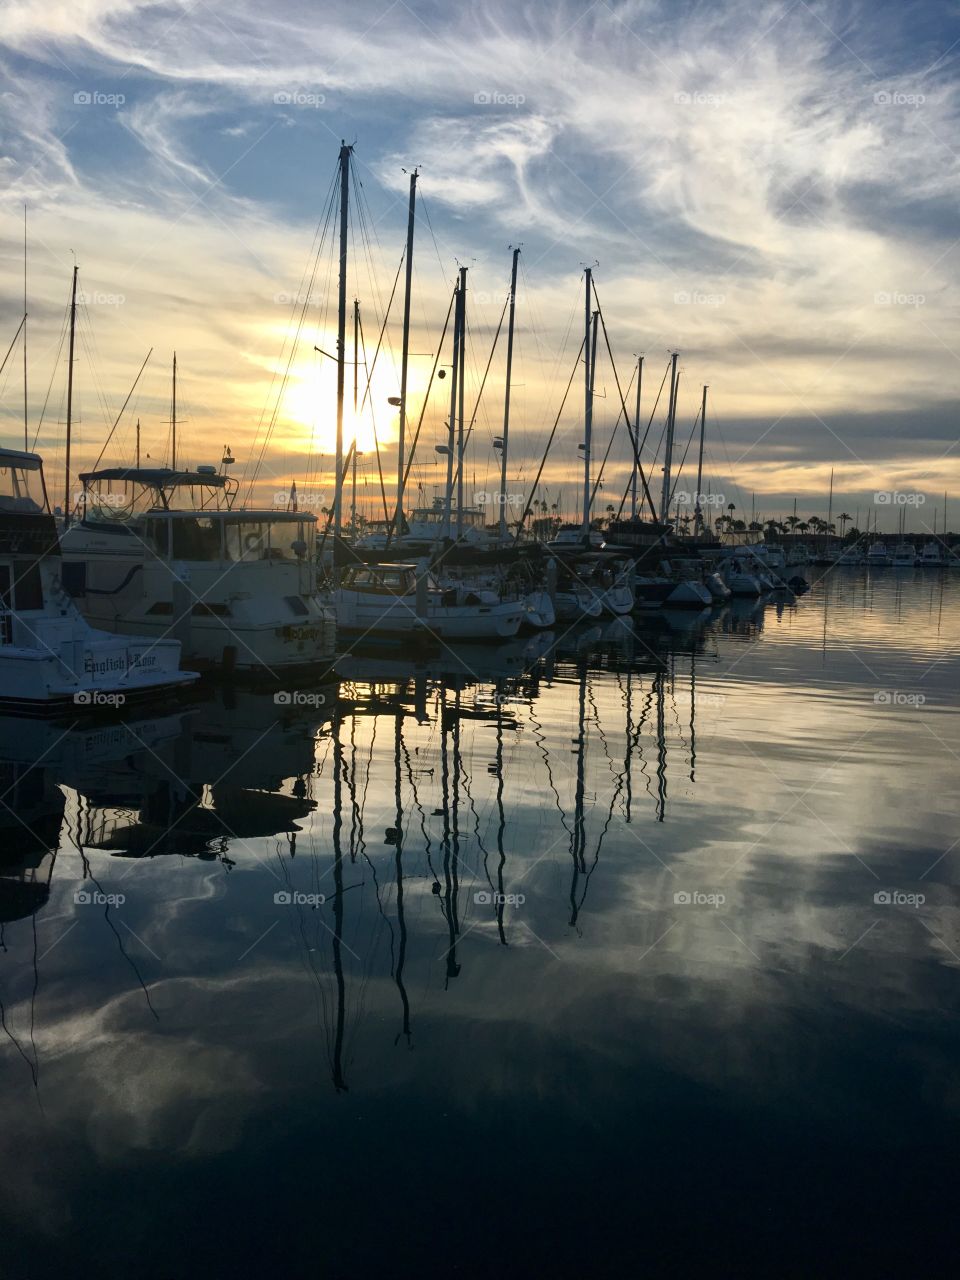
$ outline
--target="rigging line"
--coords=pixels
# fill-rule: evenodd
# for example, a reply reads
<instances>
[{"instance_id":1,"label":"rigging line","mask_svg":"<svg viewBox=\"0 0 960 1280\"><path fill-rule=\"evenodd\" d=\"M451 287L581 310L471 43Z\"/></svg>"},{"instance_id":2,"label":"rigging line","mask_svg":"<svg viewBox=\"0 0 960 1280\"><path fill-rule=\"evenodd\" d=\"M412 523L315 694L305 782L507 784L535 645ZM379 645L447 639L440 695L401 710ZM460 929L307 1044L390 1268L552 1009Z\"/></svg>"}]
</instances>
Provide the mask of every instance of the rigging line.
<instances>
[{"instance_id":1,"label":"rigging line","mask_svg":"<svg viewBox=\"0 0 960 1280\"><path fill-rule=\"evenodd\" d=\"M474 410L464 437L462 453L459 458L454 479L454 484L458 483L463 462L478 412L486 382L501 332L509 301L509 295L505 300L499 323L493 341L487 363L479 389Z\"/></svg>"},{"instance_id":2,"label":"rigging line","mask_svg":"<svg viewBox=\"0 0 960 1280\"><path fill-rule=\"evenodd\" d=\"M85 302L81 301L78 305L78 318L77 331L84 349L92 376L95 390L105 424L110 422L110 414L106 396L100 376L100 357L96 342L96 338L88 308Z\"/></svg>"},{"instance_id":3,"label":"rigging line","mask_svg":"<svg viewBox=\"0 0 960 1280\"><path fill-rule=\"evenodd\" d=\"M648 437L650 427L654 418L670 367L670 362L668 361L646 428L638 449L638 453L642 451ZM617 520L621 517L624 505L632 486L632 476L628 481L617 514ZM654 456L654 464L659 453L660 443ZM664 433L666 428L666 424L664 424ZM661 435L661 443L663 436L663 431Z\"/></svg>"},{"instance_id":4,"label":"rigging line","mask_svg":"<svg viewBox=\"0 0 960 1280\"><path fill-rule=\"evenodd\" d=\"M373 409L372 399L370 408L377 464L377 469L381 493L385 520L389 520L389 512L386 495L380 446ZM367 366L365 343L363 330L362 317L358 316L358 324L361 347L365 370Z\"/></svg>"},{"instance_id":5,"label":"rigging line","mask_svg":"<svg viewBox=\"0 0 960 1280\"><path fill-rule=\"evenodd\" d=\"M634 462L640 477L644 493L654 519L656 519L656 511L640 459L640 453L635 433L630 424L630 420L613 355L603 311L594 285L594 296L604 335L606 348L613 372L621 404L622 413L627 426L634 449Z\"/></svg>"},{"instance_id":6,"label":"rigging line","mask_svg":"<svg viewBox=\"0 0 960 1280\"><path fill-rule=\"evenodd\" d=\"M317 244L312 267L305 267L302 273L300 283L302 302L287 364L282 376L277 397L251 479L247 488L248 502L274 428L280 405L306 314L328 231L331 225L332 215L339 188L339 163L328 193L326 207L317 226L311 248ZM256 427L251 456L256 452L257 443L279 374L275 369L270 387ZM282 362L290 338L288 329L281 348L278 364ZM249 465L249 457L240 476L240 487L246 482ZM306 293L302 290L309 269L310 281Z\"/></svg>"},{"instance_id":7,"label":"rigging line","mask_svg":"<svg viewBox=\"0 0 960 1280\"><path fill-rule=\"evenodd\" d=\"M23 316L8 349L8 351L0 367L1 374L22 330L26 321L26 316Z\"/></svg>"},{"instance_id":8,"label":"rigging line","mask_svg":"<svg viewBox=\"0 0 960 1280\"><path fill-rule=\"evenodd\" d=\"M537 490L551 445L553 441L571 386L579 368L580 358L585 346L586 336L581 341L570 377L559 408L541 461L522 514L518 523L514 542L518 542L525 521L530 512L533 501L533 496Z\"/></svg>"},{"instance_id":9,"label":"rigging line","mask_svg":"<svg viewBox=\"0 0 960 1280\"><path fill-rule=\"evenodd\" d=\"M700 420L701 409L699 407L678 468L675 475L673 484L670 495L670 502L672 503L674 494L676 490L676 484L679 479L688 454L689 448Z\"/></svg>"},{"instance_id":10,"label":"rigging line","mask_svg":"<svg viewBox=\"0 0 960 1280\"><path fill-rule=\"evenodd\" d=\"M153 352L153 347L148 352L141 366L122 406L112 426L105 442L94 464L93 470L97 469L118 425L135 390L142 374Z\"/></svg>"},{"instance_id":11,"label":"rigging line","mask_svg":"<svg viewBox=\"0 0 960 1280\"><path fill-rule=\"evenodd\" d=\"M412 466L421 429L429 401L429 397L433 382L440 359L446 334L456 295L455 291L451 295L447 313L424 398L419 418L412 442L404 473L402 491L406 492L409 475ZM402 516L398 503L393 515L386 537L386 549L388 549L396 528Z\"/></svg>"},{"instance_id":12,"label":"rigging line","mask_svg":"<svg viewBox=\"0 0 960 1280\"><path fill-rule=\"evenodd\" d=\"M362 414L364 408L371 391L372 378L381 349L386 328L399 281L405 258L406 249L405 246L401 256L390 297L380 330L372 362L369 368L367 382L358 412Z\"/></svg>"},{"instance_id":13,"label":"rigging line","mask_svg":"<svg viewBox=\"0 0 960 1280\"><path fill-rule=\"evenodd\" d=\"M426 202L421 186L419 194L419 202L422 209L428 225L440 268L442 277L446 282L446 270L443 263L438 244L433 228Z\"/></svg>"},{"instance_id":14,"label":"rigging line","mask_svg":"<svg viewBox=\"0 0 960 1280\"><path fill-rule=\"evenodd\" d=\"M733 464L730 458L725 439L721 430L719 417L712 411L711 416L712 426L716 431L721 443L726 460L731 484L735 490L740 501L741 509L745 509L745 499L740 487L733 478Z\"/></svg>"},{"instance_id":15,"label":"rigging line","mask_svg":"<svg viewBox=\"0 0 960 1280\"><path fill-rule=\"evenodd\" d=\"M56 358L54 362L42 410L33 442L33 448L35 449L38 441L53 384L60 362L69 319L69 302L64 312Z\"/></svg>"}]
</instances>

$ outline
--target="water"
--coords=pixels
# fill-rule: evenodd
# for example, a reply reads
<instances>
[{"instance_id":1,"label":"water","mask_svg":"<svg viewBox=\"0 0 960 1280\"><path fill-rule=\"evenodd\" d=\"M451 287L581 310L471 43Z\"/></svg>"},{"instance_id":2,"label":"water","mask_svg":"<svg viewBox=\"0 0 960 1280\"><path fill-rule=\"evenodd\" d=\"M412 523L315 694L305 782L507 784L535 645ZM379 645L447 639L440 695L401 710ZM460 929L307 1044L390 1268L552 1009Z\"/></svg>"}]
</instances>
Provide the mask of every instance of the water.
<instances>
[{"instance_id":1,"label":"water","mask_svg":"<svg viewBox=\"0 0 960 1280\"><path fill-rule=\"evenodd\" d=\"M416 669L402 655L349 658L338 686L227 694L127 724L75 728L3 721L0 997L3 1003L0 1275L239 1275L293 1268L293 1274L834 1274L858 1263L882 1273L947 1272L957 1128L958 822L960 579L942 574L836 570L795 606L737 605L705 620L679 614L570 632L556 641L444 653Z\"/></svg>"}]
</instances>

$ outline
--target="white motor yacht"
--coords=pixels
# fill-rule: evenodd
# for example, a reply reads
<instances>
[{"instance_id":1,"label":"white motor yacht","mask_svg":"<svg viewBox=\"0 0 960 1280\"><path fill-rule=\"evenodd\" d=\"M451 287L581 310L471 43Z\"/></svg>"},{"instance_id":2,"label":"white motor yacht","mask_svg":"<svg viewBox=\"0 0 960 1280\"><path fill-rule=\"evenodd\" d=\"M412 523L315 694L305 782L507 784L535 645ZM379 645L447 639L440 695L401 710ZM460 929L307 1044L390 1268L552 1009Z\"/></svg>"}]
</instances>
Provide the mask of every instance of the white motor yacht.
<instances>
[{"instance_id":1,"label":"white motor yacht","mask_svg":"<svg viewBox=\"0 0 960 1280\"><path fill-rule=\"evenodd\" d=\"M355 564L343 570L339 585L332 590L338 629L356 635L406 635L438 638L444 640L499 640L515 636L524 620L525 610L522 599L503 603L495 592L465 584L442 587L424 563Z\"/></svg>"},{"instance_id":2,"label":"white motor yacht","mask_svg":"<svg viewBox=\"0 0 960 1280\"><path fill-rule=\"evenodd\" d=\"M63 532L64 582L89 621L110 631L180 639L189 664L240 673L271 673L332 660L336 623L318 595L315 550L316 516L308 512L251 509L235 506L237 483L209 466L186 471L157 468L115 468L84 474L80 517Z\"/></svg>"},{"instance_id":3,"label":"white motor yacht","mask_svg":"<svg viewBox=\"0 0 960 1280\"><path fill-rule=\"evenodd\" d=\"M917 560L916 552L913 546L907 543L901 543L894 550L891 562L892 567L897 568L912 568L916 566Z\"/></svg>"},{"instance_id":4,"label":"white motor yacht","mask_svg":"<svg viewBox=\"0 0 960 1280\"><path fill-rule=\"evenodd\" d=\"M890 554L886 545L882 542L874 542L868 549L866 557L866 564L870 567L874 568L887 567L891 564Z\"/></svg>"},{"instance_id":5,"label":"white motor yacht","mask_svg":"<svg viewBox=\"0 0 960 1280\"><path fill-rule=\"evenodd\" d=\"M117 636L91 627L63 587L61 553L55 520L49 509L40 455L0 448L0 705L22 711L42 713L67 709L79 711L117 707L187 685L198 679L196 672L180 671L181 646L175 638L149 636L131 627L131 635Z\"/></svg>"},{"instance_id":6,"label":"white motor yacht","mask_svg":"<svg viewBox=\"0 0 960 1280\"><path fill-rule=\"evenodd\" d=\"M943 567L946 562L945 550L939 542L928 541L921 549L917 563L920 567L937 568Z\"/></svg>"}]
</instances>

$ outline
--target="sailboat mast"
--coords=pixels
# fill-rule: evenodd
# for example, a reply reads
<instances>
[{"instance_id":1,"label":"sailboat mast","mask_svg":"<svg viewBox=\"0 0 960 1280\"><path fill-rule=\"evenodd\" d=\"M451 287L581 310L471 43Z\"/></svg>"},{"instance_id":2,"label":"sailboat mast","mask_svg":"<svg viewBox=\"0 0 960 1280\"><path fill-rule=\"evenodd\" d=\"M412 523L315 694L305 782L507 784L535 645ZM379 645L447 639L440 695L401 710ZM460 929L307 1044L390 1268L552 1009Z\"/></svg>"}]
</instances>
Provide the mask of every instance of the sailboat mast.
<instances>
[{"instance_id":1,"label":"sailboat mast","mask_svg":"<svg viewBox=\"0 0 960 1280\"><path fill-rule=\"evenodd\" d=\"M136 424L136 451L135 455L136 463L136 467L139 471L141 463L141 427L140 420L138 417Z\"/></svg>"},{"instance_id":2,"label":"sailboat mast","mask_svg":"<svg viewBox=\"0 0 960 1280\"><path fill-rule=\"evenodd\" d=\"M177 357L175 351L173 357L172 380L172 401L171 416L172 438L171 451L172 455L171 464L172 469L176 471L177 459L177 420L176 415L177 393Z\"/></svg>"},{"instance_id":3,"label":"sailboat mast","mask_svg":"<svg viewBox=\"0 0 960 1280\"><path fill-rule=\"evenodd\" d=\"M339 277L338 308L337 369L337 404L335 458L334 532L334 550L335 564L342 530L343 468L343 413L345 370L346 315L347 303L347 260L350 158L352 148L342 140L339 155L340 177Z\"/></svg>"},{"instance_id":4,"label":"sailboat mast","mask_svg":"<svg viewBox=\"0 0 960 1280\"><path fill-rule=\"evenodd\" d=\"M676 403L677 383L677 366L678 352L673 352L671 358L671 372L670 377L671 383L666 434L660 516L661 523L666 523L668 517L671 492L671 475Z\"/></svg>"},{"instance_id":5,"label":"sailboat mast","mask_svg":"<svg viewBox=\"0 0 960 1280\"><path fill-rule=\"evenodd\" d=\"M638 358L636 399L634 452L631 487L631 518L635 519L637 515L637 500L638 492L637 485L638 479L640 438L639 434L641 399L643 363L644 358L641 354Z\"/></svg>"},{"instance_id":6,"label":"sailboat mast","mask_svg":"<svg viewBox=\"0 0 960 1280\"><path fill-rule=\"evenodd\" d=\"M24 246L23 269L23 312L24 316L23 331L23 410L24 450L29 451L28 434L28 360L27 337L27 208L25 203L24 208Z\"/></svg>"},{"instance_id":7,"label":"sailboat mast","mask_svg":"<svg viewBox=\"0 0 960 1280\"><path fill-rule=\"evenodd\" d=\"M443 536L449 540L451 531L451 516L453 485L453 473L459 366L459 355L461 324L461 297L459 287L455 288L455 295L450 408L448 426L446 480L445 490Z\"/></svg>"},{"instance_id":8,"label":"sailboat mast","mask_svg":"<svg viewBox=\"0 0 960 1280\"><path fill-rule=\"evenodd\" d=\"M708 385L703 385L702 392L701 419L695 501L695 509L694 532L695 536L701 532L703 525L701 499L702 471L703 459Z\"/></svg>"},{"instance_id":9,"label":"sailboat mast","mask_svg":"<svg viewBox=\"0 0 960 1280\"><path fill-rule=\"evenodd\" d=\"M65 447L64 525L68 526L70 522L70 480L73 404L73 380L76 318L76 303L78 266L74 264L70 310L70 323L68 357L67 408Z\"/></svg>"},{"instance_id":10,"label":"sailboat mast","mask_svg":"<svg viewBox=\"0 0 960 1280\"><path fill-rule=\"evenodd\" d=\"M357 454L356 439L358 427L357 420L358 394L359 340L359 299L354 299L354 362L353 401L354 437L352 455L351 523L351 527L356 537L356 522L357 510L356 506L357 486Z\"/></svg>"},{"instance_id":11,"label":"sailboat mast","mask_svg":"<svg viewBox=\"0 0 960 1280\"><path fill-rule=\"evenodd\" d=\"M831 470L829 492L827 522L829 525L832 521L832 506L833 498L834 476L834 469L832 466Z\"/></svg>"},{"instance_id":12,"label":"sailboat mast","mask_svg":"<svg viewBox=\"0 0 960 1280\"><path fill-rule=\"evenodd\" d=\"M405 291L404 302L398 442L397 504L395 526L398 532L402 531L405 458L405 425L406 421L410 322L416 194L418 170L414 169L410 175L409 190L407 236L405 254Z\"/></svg>"},{"instance_id":13,"label":"sailboat mast","mask_svg":"<svg viewBox=\"0 0 960 1280\"><path fill-rule=\"evenodd\" d=\"M584 386L584 477L582 523L583 540L589 541L591 484L590 480L590 454L592 431L592 376L591 341L592 269L588 267L585 271L584 354L585 375Z\"/></svg>"},{"instance_id":14,"label":"sailboat mast","mask_svg":"<svg viewBox=\"0 0 960 1280\"><path fill-rule=\"evenodd\" d=\"M509 302L509 312L504 413L501 455L501 481L499 499L499 521L501 542L505 542L507 537L507 490L509 427L512 369L515 325L515 310L518 262L520 247L513 249Z\"/></svg>"},{"instance_id":15,"label":"sailboat mast","mask_svg":"<svg viewBox=\"0 0 960 1280\"><path fill-rule=\"evenodd\" d=\"M457 539L461 538L463 530L463 504L465 436L464 427L465 399L465 367L467 267L460 267L460 343L459 348L457 454L457 519L456 523Z\"/></svg>"}]
</instances>

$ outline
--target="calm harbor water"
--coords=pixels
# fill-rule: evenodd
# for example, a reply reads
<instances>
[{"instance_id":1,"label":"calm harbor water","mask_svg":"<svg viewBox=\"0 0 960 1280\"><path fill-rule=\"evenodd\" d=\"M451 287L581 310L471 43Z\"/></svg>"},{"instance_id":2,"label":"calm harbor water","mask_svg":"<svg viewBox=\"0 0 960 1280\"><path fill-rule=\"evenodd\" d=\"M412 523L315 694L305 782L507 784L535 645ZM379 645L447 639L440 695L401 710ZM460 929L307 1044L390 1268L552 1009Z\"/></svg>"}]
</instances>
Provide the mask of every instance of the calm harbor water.
<instances>
[{"instance_id":1,"label":"calm harbor water","mask_svg":"<svg viewBox=\"0 0 960 1280\"><path fill-rule=\"evenodd\" d=\"M840 1274L856 1263L883 1275L952 1270L950 1191L958 1131L958 976L960 574L836 569L795 605L737 603L707 617L663 614L490 648L444 651L417 668L401 655L352 655L338 667L339 683L281 691L218 690L166 714L71 729L5 718L0 726L1 861L0 1276L81 1275L83 1259L107 1275L316 1274Z\"/></svg>"}]
</instances>

